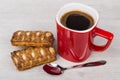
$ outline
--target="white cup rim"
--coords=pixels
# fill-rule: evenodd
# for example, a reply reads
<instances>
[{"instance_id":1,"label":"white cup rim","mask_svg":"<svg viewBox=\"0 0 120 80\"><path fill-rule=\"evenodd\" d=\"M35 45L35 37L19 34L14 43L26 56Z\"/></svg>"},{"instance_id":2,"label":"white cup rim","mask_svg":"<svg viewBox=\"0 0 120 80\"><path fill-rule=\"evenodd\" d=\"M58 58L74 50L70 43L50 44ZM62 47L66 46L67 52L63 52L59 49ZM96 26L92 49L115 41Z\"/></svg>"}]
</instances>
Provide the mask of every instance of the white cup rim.
<instances>
[{"instance_id":1,"label":"white cup rim","mask_svg":"<svg viewBox=\"0 0 120 80\"><path fill-rule=\"evenodd\" d=\"M69 4L65 4L62 8L61 7L56 16L56 20L59 25L65 29L69 30L70 31L81 33L89 32L89 31L93 30L93 29L97 24L99 19L99 15L97 11L93 8L87 5L86 5L79 3L67 3ZM73 6L74 5L78 5L86 7L91 10L94 11L95 14L97 18L96 19L93 26L85 30L76 30L68 28L61 24L60 20L59 19L60 14L62 10L66 7Z\"/></svg>"}]
</instances>

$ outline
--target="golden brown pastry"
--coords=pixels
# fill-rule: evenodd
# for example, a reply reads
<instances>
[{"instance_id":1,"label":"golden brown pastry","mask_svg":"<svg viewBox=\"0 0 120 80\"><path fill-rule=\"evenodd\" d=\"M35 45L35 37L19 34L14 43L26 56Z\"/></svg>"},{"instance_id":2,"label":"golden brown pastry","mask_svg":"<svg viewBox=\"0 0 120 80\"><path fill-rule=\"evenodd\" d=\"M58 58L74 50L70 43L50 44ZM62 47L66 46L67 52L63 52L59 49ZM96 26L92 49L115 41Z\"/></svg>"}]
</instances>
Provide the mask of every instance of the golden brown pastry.
<instances>
[{"instance_id":1,"label":"golden brown pastry","mask_svg":"<svg viewBox=\"0 0 120 80\"><path fill-rule=\"evenodd\" d=\"M21 30L17 31L13 34L11 41L12 45L15 46L34 46L38 47L45 46L43 47L47 46L45 47L52 46L54 41L54 37L52 33L48 31L43 32L41 31L19 31Z\"/></svg>"},{"instance_id":2,"label":"golden brown pastry","mask_svg":"<svg viewBox=\"0 0 120 80\"><path fill-rule=\"evenodd\" d=\"M25 49L12 52L11 55L12 59L18 70L23 70L31 68L35 66L51 62L56 60L56 52L54 48L52 47L30 47L26 49Z\"/></svg>"}]
</instances>

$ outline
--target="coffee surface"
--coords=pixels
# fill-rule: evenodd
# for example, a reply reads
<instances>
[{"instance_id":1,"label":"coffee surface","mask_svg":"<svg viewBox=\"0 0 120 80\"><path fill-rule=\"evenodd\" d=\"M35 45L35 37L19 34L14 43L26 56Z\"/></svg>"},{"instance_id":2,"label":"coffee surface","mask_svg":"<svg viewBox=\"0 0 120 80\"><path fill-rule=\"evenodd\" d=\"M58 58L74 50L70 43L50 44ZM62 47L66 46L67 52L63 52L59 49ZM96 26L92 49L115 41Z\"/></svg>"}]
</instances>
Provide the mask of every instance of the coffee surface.
<instances>
[{"instance_id":1,"label":"coffee surface","mask_svg":"<svg viewBox=\"0 0 120 80\"><path fill-rule=\"evenodd\" d=\"M94 22L93 18L88 14L84 12L80 11L70 11L72 12L68 12L64 14L63 15L60 20L62 24L66 27L71 28L69 29L80 30L85 30L93 26Z\"/></svg>"}]
</instances>

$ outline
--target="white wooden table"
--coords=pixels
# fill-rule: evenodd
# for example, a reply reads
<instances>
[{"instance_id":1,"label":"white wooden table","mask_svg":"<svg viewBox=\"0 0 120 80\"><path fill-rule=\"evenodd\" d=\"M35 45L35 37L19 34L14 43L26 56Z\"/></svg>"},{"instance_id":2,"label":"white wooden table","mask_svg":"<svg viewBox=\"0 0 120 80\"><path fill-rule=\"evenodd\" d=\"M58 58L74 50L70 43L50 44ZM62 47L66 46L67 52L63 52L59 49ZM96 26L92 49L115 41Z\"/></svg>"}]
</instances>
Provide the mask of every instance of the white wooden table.
<instances>
[{"instance_id":1,"label":"white wooden table","mask_svg":"<svg viewBox=\"0 0 120 80\"><path fill-rule=\"evenodd\" d=\"M0 0L0 80L120 80L120 31L120 0L70 0ZM42 69L43 65L24 71L18 71L12 61L11 57L10 52L20 49L20 47L17 47L11 46L10 41L12 34L17 30L41 30L45 31L47 30L52 32L56 38L55 16L58 10L65 4L72 2L76 2L85 4L97 9L100 14L100 20L98 26L113 33L114 33L114 39L111 45L106 51L102 52L92 52L91 56L85 61L80 63L83 63L91 61L102 60L102 59L107 61L107 65L91 68L87 68L75 69L66 71L63 75L58 76L54 76L46 74ZM70 62L64 59L57 54L57 60L53 63L57 63L63 66L69 66L77 64L79 63L76 63ZM102 44L103 39L97 39L96 43L98 44ZM55 46L57 46L56 40L55 42Z\"/></svg>"}]
</instances>

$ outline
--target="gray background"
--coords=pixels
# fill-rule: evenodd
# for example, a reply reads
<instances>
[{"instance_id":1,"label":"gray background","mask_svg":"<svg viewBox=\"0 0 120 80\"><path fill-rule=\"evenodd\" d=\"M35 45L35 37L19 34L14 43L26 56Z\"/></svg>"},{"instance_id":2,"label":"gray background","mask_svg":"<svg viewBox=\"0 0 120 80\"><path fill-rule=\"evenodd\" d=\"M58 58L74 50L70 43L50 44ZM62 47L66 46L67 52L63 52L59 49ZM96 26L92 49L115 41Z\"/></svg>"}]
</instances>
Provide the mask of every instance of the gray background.
<instances>
[{"instance_id":1,"label":"gray background","mask_svg":"<svg viewBox=\"0 0 120 80\"><path fill-rule=\"evenodd\" d=\"M91 80L120 80L120 76L119 78L120 72L120 37L120 0L74 0L76 1L70 0L0 0L0 79L3 80ZM100 60L102 59L107 60L108 63L106 65L92 68L86 68L70 70L66 71L63 75L57 76L52 76L45 73L42 69L43 65L24 71L18 71L12 61L10 56L10 52L20 49L21 48L17 47L11 46L10 40L13 33L17 30L41 30L45 31L47 30L52 32L56 38L55 16L58 10L65 4L72 2L76 2L85 4L90 6L96 9L100 14L100 20L97 26L113 33L114 33L114 39L111 45L106 51L102 52L92 52L91 56L85 61L80 63L84 63L86 62ZM69 62L58 55L57 56L57 61L53 62L65 66L70 66L78 63ZM102 44L106 41L104 39L97 37L95 43L98 44ZM55 42L55 47L56 45L56 40Z\"/></svg>"}]
</instances>

